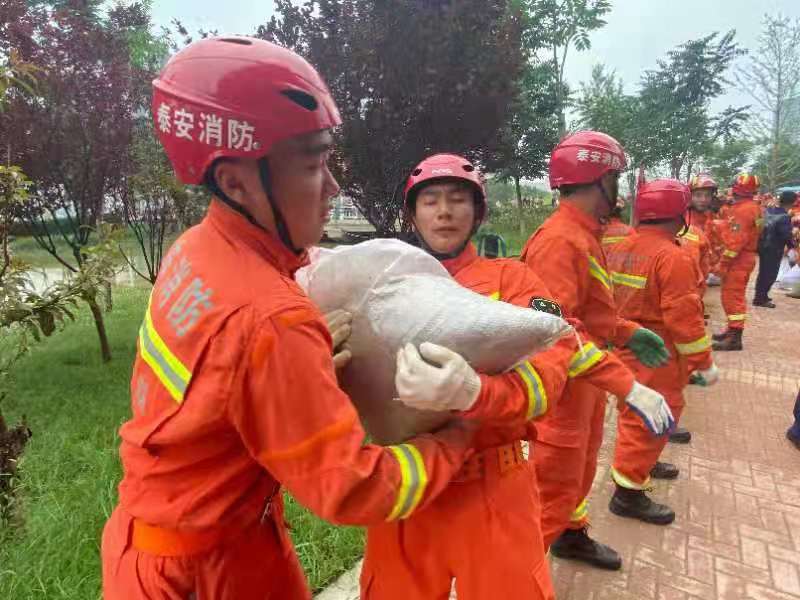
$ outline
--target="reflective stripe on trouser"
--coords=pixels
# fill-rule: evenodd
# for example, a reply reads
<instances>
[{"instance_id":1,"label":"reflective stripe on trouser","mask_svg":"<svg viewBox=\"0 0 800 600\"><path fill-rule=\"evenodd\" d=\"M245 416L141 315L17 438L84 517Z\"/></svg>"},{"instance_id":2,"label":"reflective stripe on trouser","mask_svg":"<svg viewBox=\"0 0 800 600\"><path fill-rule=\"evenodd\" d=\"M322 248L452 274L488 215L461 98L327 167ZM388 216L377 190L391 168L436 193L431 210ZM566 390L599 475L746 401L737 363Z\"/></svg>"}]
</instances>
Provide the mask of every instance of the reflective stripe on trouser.
<instances>
[{"instance_id":1,"label":"reflective stripe on trouser","mask_svg":"<svg viewBox=\"0 0 800 600\"><path fill-rule=\"evenodd\" d=\"M554 594L541 535L539 503L534 468L527 461L501 475L496 464L480 479L453 483L422 511L405 520L368 527L366 550L361 576L361 600L440 600L449 598L453 577L459 600L484 600L492 598L524 598L534 600L553 600Z\"/></svg>"},{"instance_id":2,"label":"reflective stripe on trouser","mask_svg":"<svg viewBox=\"0 0 800 600\"><path fill-rule=\"evenodd\" d=\"M607 394L581 379L569 380L562 398L548 414L537 422L537 439L533 456L539 482L539 490L542 501L542 531L546 549L566 528L581 528L586 525L587 519L572 521L575 510L590 493L597 466L597 457L602 441Z\"/></svg>"},{"instance_id":3,"label":"reflective stripe on trouser","mask_svg":"<svg viewBox=\"0 0 800 600\"><path fill-rule=\"evenodd\" d=\"M616 445L612 469L612 477L617 484L628 489L644 489L649 485L650 472L667 444L669 436L654 436L636 412L626 405L618 416ZM647 375L642 377L641 383L648 386L664 395L677 423L684 407L683 386L680 382L685 380L685 373L679 364L672 359L667 366L649 371Z\"/></svg>"},{"instance_id":4,"label":"reflective stripe on trouser","mask_svg":"<svg viewBox=\"0 0 800 600\"><path fill-rule=\"evenodd\" d=\"M170 558L138 551L131 545L133 518L118 507L105 525L102 538L103 600L150 600L154 598L212 598L246 600L262 600L266 597L284 600L311 600L311 594L302 569L283 525L282 510L263 523L257 522L219 547L195 556L185 556Z\"/></svg>"},{"instance_id":5,"label":"reflective stripe on trouser","mask_svg":"<svg viewBox=\"0 0 800 600\"><path fill-rule=\"evenodd\" d=\"M732 329L744 329L747 311L746 294L746 288L750 277L756 265L756 253L742 252L733 262L723 281L721 292L722 303L728 320L728 327Z\"/></svg>"}]
</instances>

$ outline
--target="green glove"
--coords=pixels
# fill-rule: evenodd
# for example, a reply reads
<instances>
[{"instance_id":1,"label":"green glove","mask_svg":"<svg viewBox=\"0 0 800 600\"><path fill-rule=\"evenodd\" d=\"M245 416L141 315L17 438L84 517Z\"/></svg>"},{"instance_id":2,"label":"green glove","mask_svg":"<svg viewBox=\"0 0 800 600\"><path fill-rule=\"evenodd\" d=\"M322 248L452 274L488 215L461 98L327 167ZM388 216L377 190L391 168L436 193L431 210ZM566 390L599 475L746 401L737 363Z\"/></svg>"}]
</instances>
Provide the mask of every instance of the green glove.
<instances>
[{"instance_id":1,"label":"green glove","mask_svg":"<svg viewBox=\"0 0 800 600\"><path fill-rule=\"evenodd\" d=\"M639 361L647 367L654 368L665 365L669 360L669 354L662 338L652 331L642 327L635 331L626 345L634 354Z\"/></svg>"}]
</instances>

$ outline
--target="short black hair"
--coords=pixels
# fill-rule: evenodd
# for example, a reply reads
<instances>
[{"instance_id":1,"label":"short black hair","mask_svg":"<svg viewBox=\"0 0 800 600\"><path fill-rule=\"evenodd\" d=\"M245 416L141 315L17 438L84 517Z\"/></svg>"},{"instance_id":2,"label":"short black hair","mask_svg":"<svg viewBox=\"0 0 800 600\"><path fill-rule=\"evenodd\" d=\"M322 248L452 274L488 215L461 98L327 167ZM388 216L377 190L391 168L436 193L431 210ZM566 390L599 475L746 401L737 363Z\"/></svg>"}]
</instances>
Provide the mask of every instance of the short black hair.
<instances>
[{"instance_id":1,"label":"short black hair","mask_svg":"<svg viewBox=\"0 0 800 600\"><path fill-rule=\"evenodd\" d=\"M789 191L783 191L780 196L780 204L792 204L796 201L797 197L796 193Z\"/></svg>"},{"instance_id":2,"label":"short black hair","mask_svg":"<svg viewBox=\"0 0 800 600\"><path fill-rule=\"evenodd\" d=\"M580 191L585 190L591 188L595 186L595 182L590 183L582 184L572 184L560 186L558 190L562 198L563 197L568 197Z\"/></svg>"}]
</instances>

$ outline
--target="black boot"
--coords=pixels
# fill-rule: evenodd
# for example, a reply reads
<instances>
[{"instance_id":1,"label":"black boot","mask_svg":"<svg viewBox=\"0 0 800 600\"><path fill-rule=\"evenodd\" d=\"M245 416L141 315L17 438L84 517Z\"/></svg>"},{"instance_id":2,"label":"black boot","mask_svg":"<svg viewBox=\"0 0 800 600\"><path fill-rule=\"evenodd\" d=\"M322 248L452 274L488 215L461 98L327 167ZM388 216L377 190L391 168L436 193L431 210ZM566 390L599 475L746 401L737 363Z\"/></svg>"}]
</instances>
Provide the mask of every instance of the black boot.
<instances>
[{"instance_id":1,"label":"black boot","mask_svg":"<svg viewBox=\"0 0 800 600\"><path fill-rule=\"evenodd\" d=\"M551 546L549 551L558 558L576 560L602 569L614 571L621 569L622 562L618 553L610 547L595 541L588 535L587 527L579 530L566 529Z\"/></svg>"},{"instance_id":2,"label":"black boot","mask_svg":"<svg viewBox=\"0 0 800 600\"><path fill-rule=\"evenodd\" d=\"M730 331L729 336L722 340L715 342L712 346L713 351L740 351L743 349L742 340L743 329L734 329Z\"/></svg>"},{"instance_id":3,"label":"black boot","mask_svg":"<svg viewBox=\"0 0 800 600\"><path fill-rule=\"evenodd\" d=\"M752 304L757 307L776 308L776 305L769 299L754 299Z\"/></svg>"},{"instance_id":4,"label":"black boot","mask_svg":"<svg viewBox=\"0 0 800 600\"><path fill-rule=\"evenodd\" d=\"M655 465L651 470L650 474L651 478L656 479L673 480L678 478L679 474L679 470L677 466L673 464L664 462L659 462L657 461Z\"/></svg>"},{"instance_id":5,"label":"black boot","mask_svg":"<svg viewBox=\"0 0 800 600\"><path fill-rule=\"evenodd\" d=\"M610 502L609 508L612 513L618 516L638 519L644 522L659 525L669 525L675 520L675 513L670 507L652 501L642 490L631 490L617 486L615 493Z\"/></svg>"},{"instance_id":6,"label":"black boot","mask_svg":"<svg viewBox=\"0 0 800 600\"><path fill-rule=\"evenodd\" d=\"M726 339L729 335L731 330L727 329L723 331L723 332L715 334L712 335L712 340L715 341L722 341Z\"/></svg>"},{"instance_id":7,"label":"black boot","mask_svg":"<svg viewBox=\"0 0 800 600\"><path fill-rule=\"evenodd\" d=\"M681 427L677 427L669 436L669 442L673 443L682 444L687 444L691 442L692 436L691 432L686 429Z\"/></svg>"}]
</instances>

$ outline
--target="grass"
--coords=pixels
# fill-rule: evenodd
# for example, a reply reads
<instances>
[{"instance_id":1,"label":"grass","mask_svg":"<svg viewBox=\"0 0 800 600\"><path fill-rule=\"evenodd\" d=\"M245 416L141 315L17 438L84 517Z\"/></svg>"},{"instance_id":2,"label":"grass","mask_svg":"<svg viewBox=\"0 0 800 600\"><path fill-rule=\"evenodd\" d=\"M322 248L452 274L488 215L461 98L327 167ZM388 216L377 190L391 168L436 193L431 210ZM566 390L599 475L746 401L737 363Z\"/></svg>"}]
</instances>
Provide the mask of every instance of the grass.
<instances>
[{"instance_id":1,"label":"grass","mask_svg":"<svg viewBox=\"0 0 800 600\"><path fill-rule=\"evenodd\" d=\"M101 364L96 334L88 311L82 311L77 322L42 344L15 367L11 391L2 408L11 425L24 417L34 434L20 463L20 478L16 500L17 522L0 524L0 598L23 600L38 598L86 600L100 597L101 575L99 549L101 530L116 501L116 489L121 473L118 457L118 428L129 415L128 381L135 352L136 334L147 302L147 288L115 288L115 309L106 319L114 360L108 365ZM323 587L357 561L363 550L363 531L353 528L335 528L319 520L290 500L286 514L293 525L292 534L313 589Z\"/></svg>"}]
</instances>

